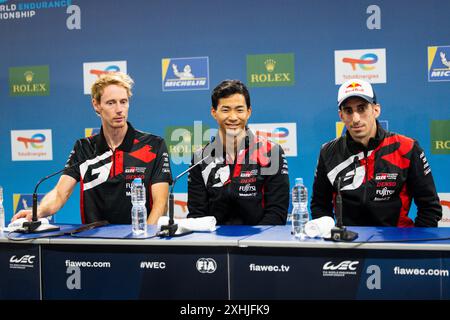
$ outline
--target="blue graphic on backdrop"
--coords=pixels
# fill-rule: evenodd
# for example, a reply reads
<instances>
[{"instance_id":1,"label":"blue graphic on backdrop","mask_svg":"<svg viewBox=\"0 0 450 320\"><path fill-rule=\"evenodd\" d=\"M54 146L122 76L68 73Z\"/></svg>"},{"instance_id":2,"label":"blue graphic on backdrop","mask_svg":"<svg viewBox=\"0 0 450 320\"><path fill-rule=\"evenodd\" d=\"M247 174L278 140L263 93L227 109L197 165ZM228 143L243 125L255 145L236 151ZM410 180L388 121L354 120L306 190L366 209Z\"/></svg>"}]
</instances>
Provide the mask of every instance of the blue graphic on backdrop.
<instances>
[{"instance_id":1,"label":"blue graphic on backdrop","mask_svg":"<svg viewBox=\"0 0 450 320\"><path fill-rule=\"evenodd\" d=\"M429 81L450 81L450 46L435 46L433 47L428 47L428 58L429 62L428 71L428 77Z\"/></svg>"},{"instance_id":2,"label":"blue graphic on backdrop","mask_svg":"<svg viewBox=\"0 0 450 320\"><path fill-rule=\"evenodd\" d=\"M162 59L162 91L168 91L193 90L209 90L209 62L208 57L193 57L191 58L168 58Z\"/></svg>"},{"instance_id":3,"label":"blue graphic on backdrop","mask_svg":"<svg viewBox=\"0 0 450 320\"><path fill-rule=\"evenodd\" d=\"M389 121L389 130L414 137L421 143L432 169L438 193L450 193L450 174L447 155L430 154L430 121L448 119L449 88L438 81L428 82L428 73L434 61L436 68L444 68L440 53L443 49L448 62L450 54L448 40L450 1L430 0L426 7L418 1L408 1L408 15L394 16L387 12L403 12L405 1L378 0L379 18L367 13L369 3L343 7L339 1L320 0L313 3L301 1L285 1L273 10L273 1L265 0L255 2L231 0L229 6L220 7L221 15L228 17L226 22L218 21L212 13L218 5L206 0L193 1L182 8L174 9L172 2L136 0L131 3L118 0L99 1L85 0L71 1L74 8L69 10L68 1L60 0L61 8L28 10L30 15L35 12L33 18L25 16L26 11L18 11L19 4L51 2L48 0L0 0L0 37L5 48L2 69L28 65L49 65L50 75L55 82L50 96L13 97L4 91L0 94L1 115L0 120L0 148L6 154L11 151L11 130L52 129L53 160L30 162L14 161L8 156L0 157L0 182L4 188L6 219L11 219L13 211L13 193L32 192L38 180L63 166L76 140L83 136L85 128L100 127L99 119L92 109L90 98L83 93L85 75L97 76L83 70L85 62L108 62L105 66L91 68L102 71L113 65L130 74L135 81L128 118L136 129L162 136L168 127L185 125L200 120L213 129L217 124L209 114L211 89L225 79L246 79L246 56L266 53L291 52L296 56L295 70L303 76L291 87L251 88L250 93L254 109L249 123L297 123L297 156L288 158L291 185L297 177L302 177L311 191L320 146L335 137L334 124L338 120L335 101L338 88L335 84L333 53L339 50L354 50L366 48L387 48L387 82L373 85L382 105L382 119ZM69 200L57 214L57 223L80 223L80 189L78 184ZM204 85L179 87L163 85L177 83L188 64L195 78L206 78ZM311 41L300 41L299 30L308 30L308 39L318 39L311 54ZM98 17L115 17L120 12L121 28L111 28L111 20ZM334 12L334 17L356 17L343 24L338 19L324 19L328 12ZM172 163L173 175L181 173L189 165ZM93 34L113 32L114 36L97 42ZM176 192L187 193L186 179L178 183ZM382 28L375 30L366 28L365 19L370 25L375 19ZM435 45L435 54L429 63L426 50ZM48 190L57 183L56 177L41 186ZM283 21L271 24L264 16L270 10L270 21ZM367 37L375 40L376 46L368 46ZM409 215L414 218L417 211L411 208ZM127 70L123 69L119 61L127 64ZM82 21L83 30L69 32L80 27ZM422 17L432 17L435 24ZM174 63L177 67L179 77L175 75ZM249 22L247 17L260 17ZM46 127L36 125L36 119ZM343 37L349 30L352 36ZM392 32L399 36L390 38Z\"/></svg>"}]
</instances>

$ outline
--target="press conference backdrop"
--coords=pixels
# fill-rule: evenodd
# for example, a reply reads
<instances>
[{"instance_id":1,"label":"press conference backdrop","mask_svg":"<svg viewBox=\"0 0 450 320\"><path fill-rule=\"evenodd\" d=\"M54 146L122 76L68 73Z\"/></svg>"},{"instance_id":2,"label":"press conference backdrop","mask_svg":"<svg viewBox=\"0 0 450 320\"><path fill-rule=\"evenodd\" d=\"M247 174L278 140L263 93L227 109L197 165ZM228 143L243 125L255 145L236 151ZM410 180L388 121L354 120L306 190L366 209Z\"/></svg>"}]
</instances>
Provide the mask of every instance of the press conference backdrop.
<instances>
[{"instance_id":1,"label":"press conference backdrop","mask_svg":"<svg viewBox=\"0 0 450 320\"><path fill-rule=\"evenodd\" d=\"M337 115L336 95L339 83L351 78L364 78L373 84L382 106L381 124L388 129L417 139L426 152L446 216L442 221L450 225L450 183L449 164L450 140L450 2L437 0L419 1L346 1L324 0L306 1L230 0L225 2L212 0L183 1L143 0L89 0L32 1L0 0L0 87L0 147L0 183L4 188L7 221L15 211L31 205L30 195L40 178L63 167L76 139L98 132L101 123L90 105L89 87L101 73L120 70L129 73L136 82L128 118L136 128L162 136L166 139L172 158L172 168L175 175L188 168L191 149L206 143L215 132L216 124L210 116L210 92L222 79L241 79L250 87L253 112L250 122L252 128L282 144L288 156L291 185L296 177L303 177L310 193L319 150L322 144L342 134L345 130ZM79 223L79 189L55 218L58 223ZM178 215L186 214L186 179L176 185ZM39 193L47 193L58 179L41 184Z\"/></svg>"}]
</instances>

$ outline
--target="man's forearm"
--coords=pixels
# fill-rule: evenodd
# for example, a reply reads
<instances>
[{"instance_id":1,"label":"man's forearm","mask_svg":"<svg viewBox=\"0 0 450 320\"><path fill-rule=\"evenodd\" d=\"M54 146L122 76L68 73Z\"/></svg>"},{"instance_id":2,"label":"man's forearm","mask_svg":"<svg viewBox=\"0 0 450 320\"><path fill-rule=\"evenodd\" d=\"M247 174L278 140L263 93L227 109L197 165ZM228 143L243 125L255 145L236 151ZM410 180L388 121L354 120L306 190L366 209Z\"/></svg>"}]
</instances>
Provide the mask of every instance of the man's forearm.
<instances>
[{"instance_id":1,"label":"man's forearm","mask_svg":"<svg viewBox=\"0 0 450 320\"><path fill-rule=\"evenodd\" d=\"M38 207L37 214L38 212L38 218L40 218L55 214L56 212L60 210L67 200L67 198L62 195L58 193L56 189L54 189L45 195L40 204Z\"/></svg>"},{"instance_id":2,"label":"man's forearm","mask_svg":"<svg viewBox=\"0 0 450 320\"><path fill-rule=\"evenodd\" d=\"M161 216L165 215L167 211L167 205L162 204L158 205L154 204L150 213L147 220L147 224L157 224L158 220Z\"/></svg>"}]
</instances>

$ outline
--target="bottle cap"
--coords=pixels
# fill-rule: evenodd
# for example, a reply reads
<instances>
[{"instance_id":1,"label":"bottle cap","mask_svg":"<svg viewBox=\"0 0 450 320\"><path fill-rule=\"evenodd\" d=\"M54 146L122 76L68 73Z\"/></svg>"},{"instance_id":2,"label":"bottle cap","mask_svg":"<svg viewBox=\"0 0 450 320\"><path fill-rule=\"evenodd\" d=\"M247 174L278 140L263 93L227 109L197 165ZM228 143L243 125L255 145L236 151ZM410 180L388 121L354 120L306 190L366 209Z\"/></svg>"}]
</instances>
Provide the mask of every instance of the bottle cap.
<instances>
[{"instance_id":1,"label":"bottle cap","mask_svg":"<svg viewBox=\"0 0 450 320\"><path fill-rule=\"evenodd\" d=\"M135 178L133 181L134 184L142 184L142 179L140 178Z\"/></svg>"},{"instance_id":2,"label":"bottle cap","mask_svg":"<svg viewBox=\"0 0 450 320\"><path fill-rule=\"evenodd\" d=\"M303 178L296 178L295 181L295 185L303 184Z\"/></svg>"}]
</instances>

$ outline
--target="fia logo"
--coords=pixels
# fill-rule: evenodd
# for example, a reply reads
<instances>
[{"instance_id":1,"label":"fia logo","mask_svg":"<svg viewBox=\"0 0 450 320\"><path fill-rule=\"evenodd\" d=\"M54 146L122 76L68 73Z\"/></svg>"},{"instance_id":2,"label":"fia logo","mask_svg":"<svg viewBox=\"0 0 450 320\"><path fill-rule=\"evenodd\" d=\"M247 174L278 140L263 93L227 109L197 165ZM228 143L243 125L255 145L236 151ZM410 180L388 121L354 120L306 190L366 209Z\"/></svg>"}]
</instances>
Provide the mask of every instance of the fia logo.
<instances>
[{"instance_id":1,"label":"fia logo","mask_svg":"<svg viewBox=\"0 0 450 320\"><path fill-rule=\"evenodd\" d=\"M197 260L196 265L197 270L201 273L213 273L215 272L217 268L217 264L215 260L211 258L201 258Z\"/></svg>"}]
</instances>

